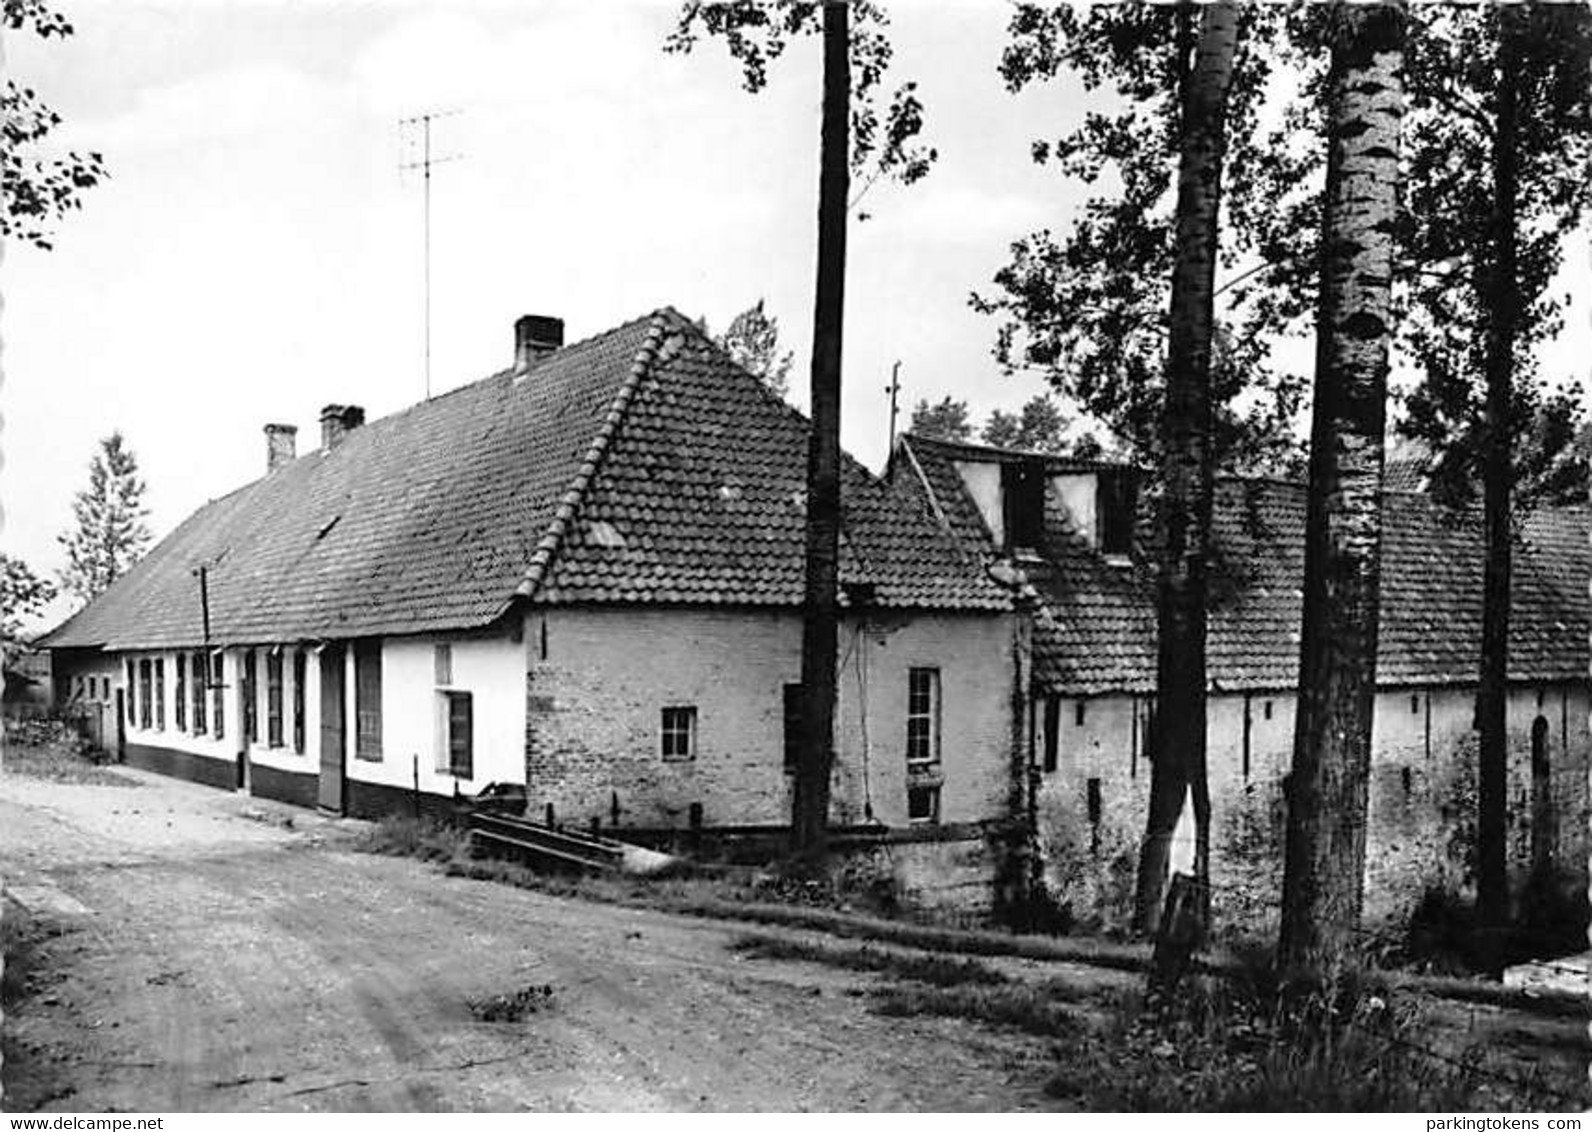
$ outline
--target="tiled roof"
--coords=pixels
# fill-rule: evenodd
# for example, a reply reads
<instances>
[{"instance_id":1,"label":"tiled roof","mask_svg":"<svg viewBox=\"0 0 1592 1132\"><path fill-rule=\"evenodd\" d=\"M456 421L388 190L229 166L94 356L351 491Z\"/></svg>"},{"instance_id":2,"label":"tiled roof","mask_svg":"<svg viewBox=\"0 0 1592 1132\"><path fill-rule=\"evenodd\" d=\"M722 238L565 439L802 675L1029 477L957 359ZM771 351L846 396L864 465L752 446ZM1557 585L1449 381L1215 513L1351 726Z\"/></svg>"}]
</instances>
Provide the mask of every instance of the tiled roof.
<instances>
[{"instance_id":1,"label":"tiled roof","mask_svg":"<svg viewBox=\"0 0 1592 1132\"><path fill-rule=\"evenodd\" d=\"M1306 493L1302 485L1266 480L1224 479L1218 484L1207 654L1209 678L1221 689L1287 689L1297 682ZM1424 494L1390 492L1384 497L1382 594L1378 676L1385 685L1471 684L1477 680L1484 548L1477 516L1446 511ZM1056 694L1148 693L1155 688L1156 630L1153 574L1145 568L1109 563L1076 532L1059 500L1047 492L1044 559L1026 569L1043 602L1035 626L1035 679ZM1591 512L1585 508L1537 512L1529 517L1515 555L1510 671L1515 680L1580 679L1588 674L1588 587L1592 579ZM954 467L955 447L909 434L895 453L896 490L917 491L973 555L994 558L992 537ZM922 474L903 476L909 466Z\"/></svg>"},{"instance_id":2,"label":"tiled roof","mask_svg":"<svg viewBox=\"0 0 1592 1132\"><path fill-rule=\"evenodd\" d=\"M202 640L198 566L208 565L212 641L238 644L466 629L491 624L518 598L538 602L624 602L795 605L802 601L802 503L808 423L712 346L686 318L666 309L546 356L525 376L504 372L354 429L334 451L316 451L198 510L107 592L40 642L49 647L183 647ZM883 484L849 461L845 472L842 584L871 580L879 603L904 608L1003 609L1007 594L922 512L892 500Z\"/></svg>"}]
</instances>

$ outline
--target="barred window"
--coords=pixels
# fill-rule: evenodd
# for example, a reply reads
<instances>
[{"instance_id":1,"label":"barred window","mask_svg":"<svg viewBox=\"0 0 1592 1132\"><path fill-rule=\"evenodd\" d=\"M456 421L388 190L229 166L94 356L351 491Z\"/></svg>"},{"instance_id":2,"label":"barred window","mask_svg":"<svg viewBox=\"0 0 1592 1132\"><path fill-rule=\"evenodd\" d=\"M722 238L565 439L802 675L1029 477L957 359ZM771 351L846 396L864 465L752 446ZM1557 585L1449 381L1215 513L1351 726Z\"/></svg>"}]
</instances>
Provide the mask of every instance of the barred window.
<instances>
[{"instance_id":1,"label":"barred window","mask_svg":"<svg viewBox=\"0 0 1592 1132\"><path fill-rule=\"evenodd\" d=\"M382 689L381 642L375 638L357 641L355 645L356 758L379 762L382 758Z\"/></svg>"},{"instance_id":2,"label":"barred window","mask_svg":"<svg viewBox=\"0 0 1592 1132\"><path fill-rule=\"evenodd\" d=\"M294 652L293 663L293 749L299 753L305 751L306 683L307 679L306 670L307 662L305 652L301 649Z\"/></svg>"}]
</instances>

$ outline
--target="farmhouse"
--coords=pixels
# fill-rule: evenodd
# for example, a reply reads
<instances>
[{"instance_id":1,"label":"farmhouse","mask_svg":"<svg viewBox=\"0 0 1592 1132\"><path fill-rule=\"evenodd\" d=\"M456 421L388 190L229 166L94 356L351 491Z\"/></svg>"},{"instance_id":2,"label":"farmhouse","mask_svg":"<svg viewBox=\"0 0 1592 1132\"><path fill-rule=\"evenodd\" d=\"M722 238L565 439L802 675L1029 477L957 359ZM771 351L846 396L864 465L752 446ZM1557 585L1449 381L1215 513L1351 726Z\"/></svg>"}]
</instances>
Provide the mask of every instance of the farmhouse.
<instances>
[{"instance_id":1,"label":"farmhouse","mask_svg":"<svg viewBox=\"0 0 1592 1132\"><path fill-rule=\"evenodd\" d=\"M1120 917L1130 905L1137 847L1147 807L1156 664L1154 580L1139 546L1134 472L1126 468L939 441L908 434L892 453L892 486L921 500L972 557L1012 564L1039 593L1033 637L1033 803L1047 888L1076 911ZM1423 493L1390 491L1385 495L1381 625L1368 843L1367 920L1403 917L1430 886L1462 891L1473 879L1476 741L1472 723L1480 644L1483 544L1477 516L1447 513ZM1218 484L1208 652L1213 897L1228 920L1273 915L1281 886L1284 777L1291 761L1303 569L1304 488L1280 481L1225 479ZM1587 851L1588 590L1592 566L1586 535L1592 516L1579 509L1532 513L1515 552L1508 705L1511 888L1519 894L1532 870L1546 871L1584 892Z\"/></svg>"},{"instance_id":2,"label":"farmhouse","mask_svg":"<svg viewBox=\"0 0 1592 1132\"><path fill-rule=\"evenodd\" d=\"M112 588L48 637L61 685L115 706L127 762L211 784L361 816L435 808L491 782L524 784L533 815L640 834L785 825L790 812L790 735L800 674L807 421L721 353L690 321L668 308L568 347L558 319L520 319L513 368L368 424L357 406L326 406L319 450L297 456L291 426L267 426L268 474L197 511ZM843 466L840 668L833 820L903 847L890 860L940 884L963 883L957 900L976 905L991 899L987 832L1005 821L1028 744L1012 702L1026 690L1026 621L1006 588L923 511L851 461Z\"/></svg>"}]
</instances>

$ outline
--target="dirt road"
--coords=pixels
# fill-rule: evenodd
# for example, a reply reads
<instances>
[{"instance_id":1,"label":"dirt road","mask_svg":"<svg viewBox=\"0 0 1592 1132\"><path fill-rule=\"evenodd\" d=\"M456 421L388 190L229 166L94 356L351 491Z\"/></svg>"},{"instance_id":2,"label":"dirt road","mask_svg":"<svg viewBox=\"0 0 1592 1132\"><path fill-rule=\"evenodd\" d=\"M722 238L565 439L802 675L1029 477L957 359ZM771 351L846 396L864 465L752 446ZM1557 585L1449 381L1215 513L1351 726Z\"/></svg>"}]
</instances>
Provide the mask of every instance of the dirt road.
<instances>
[{"instance_id":1,"label":"dirt road","mask_svg":"<svg viewBox=\"0 0 1592 1132\"><path fill-rule=\"evenodd\" d=\"M1049 1059L1041 1042L952 1020L886 1018L871 1012L862 991L869 977L815 966L740 958L726 947L740 932L733 926L564 899L444 876L419 863L350 852L350 823L130 771L131 787L50 783L0 773L0 864L31 948L22 999L8 1018L7 1109L122 1110L1006 1110L1051 1107L1041 1092ZM470 1002L543 984L553 988L547 1005L518 1022L479 1021Z\"/></svg>"}]
</instances>

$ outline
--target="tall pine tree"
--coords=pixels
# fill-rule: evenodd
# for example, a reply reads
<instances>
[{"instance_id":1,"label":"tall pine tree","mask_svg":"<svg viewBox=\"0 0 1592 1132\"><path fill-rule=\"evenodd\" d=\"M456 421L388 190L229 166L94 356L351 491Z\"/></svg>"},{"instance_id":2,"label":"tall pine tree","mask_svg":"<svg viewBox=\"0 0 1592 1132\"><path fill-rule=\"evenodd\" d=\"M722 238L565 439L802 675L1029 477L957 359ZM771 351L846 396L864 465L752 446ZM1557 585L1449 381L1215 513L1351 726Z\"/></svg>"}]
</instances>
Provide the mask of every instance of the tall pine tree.
<instances>
[{"instance_id":1,"label":"tall pine tree","mask_svg":"<svg viewBox=\"0 0 1592 1132\"><path fill-rule=\"evenodd\" d=\"M100 442L100 448L89 464L89 485L76 494L73 505L75 527L58 537L67 554L67 564L61 575L62 587L85 604L100 595L141 556L151 539L143 499L146 485L138 473L136 458L118 430Z\"/></svg>"}]
</instances>

